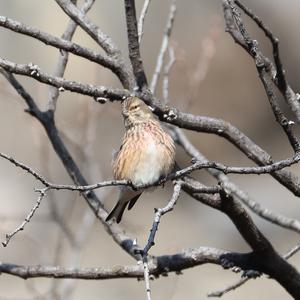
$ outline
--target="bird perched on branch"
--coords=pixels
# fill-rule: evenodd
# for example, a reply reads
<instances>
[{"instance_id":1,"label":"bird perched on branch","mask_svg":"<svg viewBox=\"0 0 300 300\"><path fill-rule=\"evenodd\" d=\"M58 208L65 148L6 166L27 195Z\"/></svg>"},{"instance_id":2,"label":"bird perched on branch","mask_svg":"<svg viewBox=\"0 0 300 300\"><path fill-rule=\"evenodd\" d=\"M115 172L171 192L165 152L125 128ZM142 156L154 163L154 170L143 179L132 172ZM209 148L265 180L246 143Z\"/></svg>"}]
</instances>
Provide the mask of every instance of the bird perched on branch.
<instances>
[{"instance_id":1,"label":"bird perched on branch","mask_svg":"<svg viewBox=\"0 0 300 300\"><path fill-rule=\"evenodd\" d=\"M150 109L143 101L136 97L127 97L122 104L122 114L124 119L125 129L125 133L122 144L113 163L113 171L115 180L130 180L134 186L146 185L150 185L167 176L172 170L174 165L175 151L175 146L171 137L164 131L159 122L155 117ZM106 219L107 221L115 217L117 222L120 222L125 209L128 203L128 211L132 208L140 196L143 190L134 190L127 186L121 186L118 202Z\"/></svg>"}]
</instances>

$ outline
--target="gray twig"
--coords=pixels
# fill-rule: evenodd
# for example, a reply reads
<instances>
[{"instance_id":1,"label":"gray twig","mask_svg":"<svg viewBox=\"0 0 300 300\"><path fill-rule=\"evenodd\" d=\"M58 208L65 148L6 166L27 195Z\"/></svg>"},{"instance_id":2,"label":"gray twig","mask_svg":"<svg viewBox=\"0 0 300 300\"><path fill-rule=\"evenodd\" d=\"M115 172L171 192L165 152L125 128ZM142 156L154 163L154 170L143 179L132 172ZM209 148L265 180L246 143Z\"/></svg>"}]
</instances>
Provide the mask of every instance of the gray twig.
<instances>
[{"instance_id":1,"label":"gray twig","mask_svg":"<svg viewBox=\"0 0 300 300\"><path fill-rule=\"evenodd\" d=\"M173 27L177 8L176 4L176 0L172 0L170 5L170 9L166 26L165 28L161 46L160 49L157 59L156 65L152 78L150 89L153 94L155 94L155 92L159 78L163 65L165 54L168 47L169 41Z\"/></svg>"},{"instance_id":2,"label":"gray twig","mask_svg":"<svg viewBox=\"0 0 300 300\"><path fill-rule=\"evenodd\" d=\"M151 0L145 0L143 5L141 13L139 18L138 25L138 31L139 43L141 43L141 40L144 32L143 31L144 23L145 19Z\"/></svg>"},{"instance_id":3,"label":"gray twig","mask_svg":"<svg viewBox=\"0 0 300 300\"><path fill-rule=\"evenodd\" d=\"M163 104L166 105L169 101L169 79L171 70L176 60L174 48L170 46L168 48L169 60L168 64L165 65L163 75L162 92L162 96Z\"/></svg>"},{"instance_id":4,"label":"gray twig","mask_svg":"<svg viewBox=\"0 0 300 300\"><path fill-rule=\"evenodd\" d=\"M174 207L179 197L181 191L182 183L182 182L177 181L179 182L175 182L173 194L170 201L168 203L165 207L157 209L155 213L154 221L151 228L147 243L144 248L141 252L144 271L144 277L146 288L146 290L147 300L151 300L151 293L149 275L148 257L148 253L150 249L155 243L154 244L155 237L157 232L161 217L165 214L171 211Z\"/></svg>"},{"instance_id":5,"label":"gray twig","mask_svg":"<svg viewBox=\"0 0 300 300\"><path fill-rule=\"evenodd\" d=\"M18 232L23 231L27 223L29 223L36 211L39 207L41 203L41 202L45 196L48 189L49 188L46 188L42 189L36 189L35 191L39 193L39 196L34 206L30 211L23 222L11 233L7 234L6 235L5 241L2 242L2 244L5 248L7 246L10 241Z\"/></svg>"},{"instance_id":6,"label":"gray twig","mask_svg":"<svg viewBox=\"0 0 300 300\"><path fill-rule=\"evenodd\" d=\"M232 284L221 290L210 292L208 293L208 297L221 297L225 294L236 289L244 284L250 280L252 278L247 277L246 278L242 278L235 283ZM298 252L300 249L300 244L299 244L294 247L288 252L284 255L282 256L286 259L288 259Z\"/></svg>"}]
</instances>

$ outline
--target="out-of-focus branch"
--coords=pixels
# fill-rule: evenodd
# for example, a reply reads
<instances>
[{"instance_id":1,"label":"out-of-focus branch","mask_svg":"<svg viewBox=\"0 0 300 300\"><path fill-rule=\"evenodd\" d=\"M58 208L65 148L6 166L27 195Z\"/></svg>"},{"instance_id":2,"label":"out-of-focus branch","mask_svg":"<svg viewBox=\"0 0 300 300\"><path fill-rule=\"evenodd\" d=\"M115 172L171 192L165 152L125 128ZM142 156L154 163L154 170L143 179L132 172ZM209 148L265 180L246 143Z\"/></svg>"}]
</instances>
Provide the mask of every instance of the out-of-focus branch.
<instances>
[{"instance_id":1,"label":"out-of-focus branch","mask_svg":"<svg viewBox=\"0 0 300 300\"><path fill-rule=\"evenodd\" d=\"M144 4L143 5L141 13L139 18L138 25L138 29L139 43L141 43L141 41L144 31L143 29L144 25L145 18L150 4L151 0L145 0Z\"/></svg>"},{"instance_id":2,"label":"out-of-focus branch","mask_svg":"<svg viewBox=\"0 0 300 300\"><path fill-rule=\"evenodd\" d=\"M131 63L136 82L137 88L138 90L142 91L146 89L148 84L146 76L143 65L143 61L141 58L139 41L139 37L137 25L137 21L135 4L135 0L124 0L126 18L127 30L128 44L129 56Z\"/></svg>"},{"instance_id":3,"label":"out-of-focus branch","mask_svg":"<svg viewBox=\"0 0 300 300\"><path fill-rule=\"evenodd\" d=\"M168 48L170 36L171 36L172 31L174 23L177 6L176 5L176 0L172 0L171 4L170 5L170 9L166 26L164 32L163 38L159 53L157 59L156 66L153 74L151 83L150 88L150 89L154 95L156 93L155 92L159 78L163 65L165 54Z\"/></svg>"},{"instance_id":4,"label":"out-of-focus branch","mask_svg":"<svg viewBox=\"0 0 300 300\"><path fill-rule=\"evenodd\" d=\"M166 65L165 64L163 75L162 92L162 96L163 104L166 105L169 101L169 78L172 67L173 67L176 60L174 48L170 46L168 47L169 61Z\"/></svg>"}]
</instances>

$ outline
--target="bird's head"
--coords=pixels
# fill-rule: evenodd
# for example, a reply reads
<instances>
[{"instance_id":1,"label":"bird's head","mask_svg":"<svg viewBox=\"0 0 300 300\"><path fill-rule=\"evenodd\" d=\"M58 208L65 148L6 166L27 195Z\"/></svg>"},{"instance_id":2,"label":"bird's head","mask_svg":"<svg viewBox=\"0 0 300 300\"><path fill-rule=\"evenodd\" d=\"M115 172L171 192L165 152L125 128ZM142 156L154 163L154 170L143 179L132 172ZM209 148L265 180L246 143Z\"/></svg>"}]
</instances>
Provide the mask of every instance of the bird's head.
<instances>
[{"instance_id":1,"label":"bird's head","mask_svg":"<svg viewBox=\"0 0 300 300\"><path fill-rule=\"evenodd\" d=\"M135 125L143 123L147 123L150 119L151 120L155 119L153 114L149 107L141 100L139 98L135 97L128 97L123 101L122 106L122 113L124 120L126 129L127 128L128 128Z\"/></svg>"}]
</instances>

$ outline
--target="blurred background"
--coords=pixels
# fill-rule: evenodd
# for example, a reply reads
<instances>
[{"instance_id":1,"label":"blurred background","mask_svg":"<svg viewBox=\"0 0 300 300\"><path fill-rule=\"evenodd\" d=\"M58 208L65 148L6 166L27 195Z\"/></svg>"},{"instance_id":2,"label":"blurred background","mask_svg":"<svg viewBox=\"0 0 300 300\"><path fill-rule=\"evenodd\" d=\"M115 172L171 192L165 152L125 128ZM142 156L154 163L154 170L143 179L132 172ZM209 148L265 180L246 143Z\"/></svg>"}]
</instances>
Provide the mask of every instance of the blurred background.
<instances>
[{"instance_id":1,"label":"blurred background","mask_svg":"<svg viewBox=\"0 0 300 300\"><path fill-rule=\"evenodd\" d=\"M252 59L225 33L221 1L189 0L177 0L177 13L172 36L172 44L175 50L176 60L170 76L170 93L171 105L188 112L224 119L240 129L276 159L284 159L291 155L291 149L285 136L275 121ZM0 261L28 265L59 265L67 267L108 267L117 265L134 264L134 260L118 247L89 210L85 202L77 193L59 191L49 193L34 217L22 232L15 236L6 248L0 247ZM91 184L112 177L111 166L112 152L119 147L124 130L118 103L96 104L92 98L65 92L60 95L57 108L56 122L64 141ZM157 255L177 253L184 248L206 246L238 251L249 251L248 247L227 217L182 194L175 209L163 218L151 253ZM57 183L71 183L60 161L54 152L41 125L24 111L26 107L23 101L9 85L4 78L0 76L0 151L8 154L30 166L46 177L49 181ZM24 280L4 274L0 276L0 299L145 299L144 282L131 279L99 281L36 279ZM300 43L298 31L300 24L299 14L300 4L297 0L282 1L270 0L242 1L262 18L280 40L282 58L290 84L295 91L299 91ZM208 292L221 289L238 280L241 276L213 265L205 265L184 271L180 276L173 274L151 282L153 299L206 299ZM33 190L41 185L30 176L6 161L0 159L0 239L4 240L5 234L14 230L23 220L36 201L37 195ZM0 0L1 15L9 17L57 36L61 36L67 25L68 19L54 0ZM300 201L269 176L238 176L230 175L231 179L260 204L279 214L300 220ZM0 27L0 57L19 63L32 62L48 73L53 73L59 51L30 38ZM144 194L132 211L126 213L121 224L129 235L137 238L138 243L142 245L146 243L153 218L153 208L165 206L171 195L171 185L159 189L152 193ZM169 9L169 1L152 0L145 23L142 45L142 54L148 78L152 77ZM97 0L88 16L111 36L127 58L127 40L123 1ZM186 132L192 141L207 158L234 166L249 166L254 164L226 141L214 135ZM64 78L92 84L120 87L116 77L101 67L71 54ZM257 280L251 280L240 288L225 295L222 299L290 299L289 295L275 282L264 277ZM259 227L280 253L285 253L299 241L297 234L268 223L255 215L251 214ZM18 76L18 78L42 108L46 107L49 88L32 79ZM244 16L248 29L267 54L271 55L270 45L264 35ZM117 188L108 188L97 191L108 210L114 206L117 195ZM73 40L84 46L98 50L100 49L79 27ZM177 159L181 166L187 166L190 159L178 148ZM194 175L208 185L215 183L204 171ZM300 254L296 254L290 261L300 269ZM292 170L299 175L299 166L293 166ZM141 9L143 1L138 0L137 11ZM281 102L283 108L288 112L285 104Z\"/></svg>"}]
</instances>

